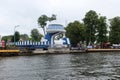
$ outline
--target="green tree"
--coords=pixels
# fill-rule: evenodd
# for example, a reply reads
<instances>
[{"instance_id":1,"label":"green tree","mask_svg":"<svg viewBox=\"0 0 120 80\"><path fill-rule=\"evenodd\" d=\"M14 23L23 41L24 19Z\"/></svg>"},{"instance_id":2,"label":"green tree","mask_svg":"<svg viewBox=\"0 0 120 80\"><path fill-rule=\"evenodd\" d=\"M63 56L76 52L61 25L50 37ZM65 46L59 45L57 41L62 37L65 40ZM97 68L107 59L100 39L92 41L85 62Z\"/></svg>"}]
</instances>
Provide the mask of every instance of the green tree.
<instances>
[{"instance_id":1,"label":"green tree","mask_svg":"<svg viewBox=\"0 0 120 80\"><path fill-rule=\"evenodd\" d=\"M42 37L42 33L41 35L37 29L32 29L31 32L31 36L33 41L40 41L43 36Z\"/></svg>"},{"instance_id":2,"label":"green tree","mask_svg":"<svg viewBox=\"0 0 120 80\"><path fill-rule=\"evenodd\" d=\"M74 21L73 23L69 23L67 27L65 28L66 30L66 36L69 38L72 45L72 46L76 46L77 43L81 41L84 41L85 39L85 34L84 36L85 32L85 29L84 24L79 22L80 21Z\"/></svg>"},{"instance_id":3,"label":"green tree","mask_svg":"<svg viewBox=\"0 0 120 80\"><path fill-rule=\"evenodd\" d=\"M49 17L45 15L41 15L38 19L38 23L43 30L45 36L45 25L46 27L48 20L50 22L54 20L56 20L56 15L53 14L52 17Z\"/></svg>"},{"instance_id":4,"label":"green tree","mask_svg":"<svg viewBox=\"0 0 120 80\"><path fill-rule=\"evenodd\" d=\"M96 34L95 36L96 32L96 29L98 25L97 22L98 24L98 16L96 12L92 10L90 10L90 11L86 13L85 18L83 20L86 27L86 36L85 34L86 38L87 45L90 43L94 44L92 43L94 43L96 39Z\"/></svg>"},{"instance_id":5,"label":"green tree","mask_svg":"<svg viewBox=\"0 0 120 80\"><path fill-rule=\"evenodd\" d=\"M13 37L13 35L9 35L7 36L2 36L2 40L7 41L5 42L10 41L11 41Z\"/></svg>"},{"instance_id":6,"label":"green tree","mask_svg":"<svg viewBox=\"0 0 120 80\"><path fill-rule=\"evenodd\" d=\"M111 19L110 20L110 35L109 39L111 43L115 44L119 44L120 42L120 17L115 17Z\"/></svg>"},{"instance_id":7,"label":"green tree","mask_svg":"<svg viewBox=\"0 0 120 80\"><path fill-rule=\"evenodd\" d=\"M22 40L29 40L29 36L26 34L21 34L20 37Z\"/></svg>"},{"instance_id":8,"label":"green tree","mask_svg":"<svg viewBox=\"0 0 120 80\"><path fill-rule=\"evenodd\" d=\"M106 17L100 16L98 20L97 34L97 42L99 43L102 42L100 43L104 42L107 42L107 28Z\"/></svg>"},{"instance_id":9,"label":"green tree","mask_svg":"<svg viewBox=\"0 0 120 80\"><path fill-rule=\"evenodd\" d=\"M14 35L15 36L13 36L11 41L14 42L16 42L20 40L20 34L17 30ZM15 41L14 40L15 38Z\"/></svg>"},{"instance_id":10,"label":"green tree","mask_svg":"<svg viewBox=\"0 0 120 80\"><path fill-rule=\"evenodd\" d=\"M3 36L2 39L3 40L6 42L8 41L8 38L5 36Z\"/></svg>"}]
</instances>

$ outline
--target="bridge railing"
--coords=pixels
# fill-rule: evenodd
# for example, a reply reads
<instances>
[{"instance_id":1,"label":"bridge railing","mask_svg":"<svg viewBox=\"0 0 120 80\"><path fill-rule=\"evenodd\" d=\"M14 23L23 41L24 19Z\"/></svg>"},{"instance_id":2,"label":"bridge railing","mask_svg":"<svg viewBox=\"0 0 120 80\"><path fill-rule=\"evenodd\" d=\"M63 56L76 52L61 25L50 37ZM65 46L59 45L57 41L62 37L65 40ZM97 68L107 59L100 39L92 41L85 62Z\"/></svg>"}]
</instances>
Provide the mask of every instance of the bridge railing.
<instances>
[{"instance_id":1,"label":"bridge railing","mask_svg":"<svg viewBox=\"0 0 120 80\"><path fill-rule=\"evenodd\" d=\"M14 45L20 47L29 47L40 48L44 48L49 46L49 42L47 41L42 42L44 41L41 42L31 41L19 41L17 42L13 43L15 42L10 42L6 43L7 47L9 45L10 46Z\"/></svg>"}]
</instances>

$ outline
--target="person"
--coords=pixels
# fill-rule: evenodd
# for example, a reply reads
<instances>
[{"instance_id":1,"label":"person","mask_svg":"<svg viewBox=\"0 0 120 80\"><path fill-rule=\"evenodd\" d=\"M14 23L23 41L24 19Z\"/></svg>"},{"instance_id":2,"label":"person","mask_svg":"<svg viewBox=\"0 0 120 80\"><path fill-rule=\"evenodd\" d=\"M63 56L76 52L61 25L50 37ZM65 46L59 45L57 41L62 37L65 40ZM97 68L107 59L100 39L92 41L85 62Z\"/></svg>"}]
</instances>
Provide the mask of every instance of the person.
<instances>
[{"instance_id":1,"label":"person","mask_svg":"<svg viewBox=\"0 0 120 80\"><path fill-rule=\"evenodd\" d=\"M80 51L81 47L80 43L77 43L77 46Z\"/></svg>"}]
</instances>

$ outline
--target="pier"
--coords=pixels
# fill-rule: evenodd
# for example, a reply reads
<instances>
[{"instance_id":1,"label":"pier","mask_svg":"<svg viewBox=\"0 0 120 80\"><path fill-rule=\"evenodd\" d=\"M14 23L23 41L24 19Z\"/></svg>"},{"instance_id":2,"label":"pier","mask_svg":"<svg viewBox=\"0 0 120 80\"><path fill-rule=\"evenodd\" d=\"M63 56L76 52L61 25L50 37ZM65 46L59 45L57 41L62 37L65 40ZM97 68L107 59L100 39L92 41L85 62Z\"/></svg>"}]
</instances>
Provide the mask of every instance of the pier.
<instances>
[{"instance_id":1,"label":"pier","mask_svg":"<svg viewBox=\"0 0 120 80\"><path fill-rule=\"evenodd\" d=\"M21 51L19 50L0 50L0 53L19 53Z\"/></svg>"}]
</instances>

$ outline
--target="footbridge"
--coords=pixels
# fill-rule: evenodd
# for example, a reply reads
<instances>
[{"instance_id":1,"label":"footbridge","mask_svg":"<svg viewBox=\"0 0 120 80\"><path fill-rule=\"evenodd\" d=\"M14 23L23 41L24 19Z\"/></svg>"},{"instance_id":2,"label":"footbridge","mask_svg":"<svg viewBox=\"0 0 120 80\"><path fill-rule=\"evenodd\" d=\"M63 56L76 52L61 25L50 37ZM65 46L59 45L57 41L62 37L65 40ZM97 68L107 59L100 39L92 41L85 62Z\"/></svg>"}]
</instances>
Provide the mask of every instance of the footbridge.
<instances>
[{"instance_id":1,"label":"footbridge","mask_svg":"<svg viewBox=\"0 0 120 80\"><path fill-rule=\"evenodd\" d=\"M63 26L64 25L58 24L51 24L47 26L46 33L44 37L41 41L35 42L37 41L29 41L31 40L27 41L20 41L13 43L15 42L11 43L7 43L7 45L14 45L21 48L38 49L37 48L45 49L57 47L68 47L70 44L69 38L66 38L65 36L65 32L66 32ZM61 34L64 36L58 40L55 40L55 37L59 35Z\"/></svg>"}]
</instances>

